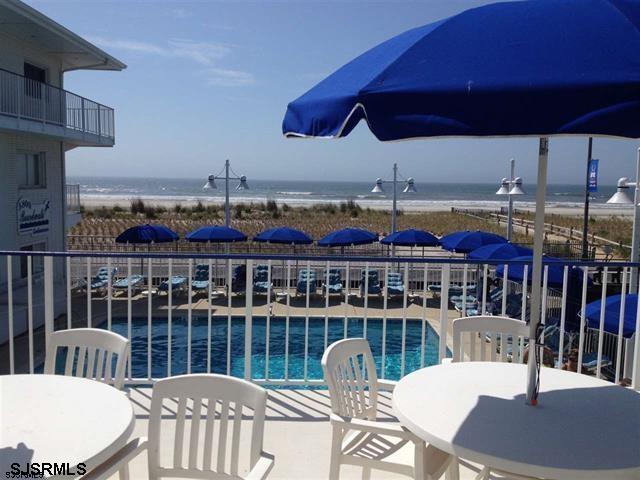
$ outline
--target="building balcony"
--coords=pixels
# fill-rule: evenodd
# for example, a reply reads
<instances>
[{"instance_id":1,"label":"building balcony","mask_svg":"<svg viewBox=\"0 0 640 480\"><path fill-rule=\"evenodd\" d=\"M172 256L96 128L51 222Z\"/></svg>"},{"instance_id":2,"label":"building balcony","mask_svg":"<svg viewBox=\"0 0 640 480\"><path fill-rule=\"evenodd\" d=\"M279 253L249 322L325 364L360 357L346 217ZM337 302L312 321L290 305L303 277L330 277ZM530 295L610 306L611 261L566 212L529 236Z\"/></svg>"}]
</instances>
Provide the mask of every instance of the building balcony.
<instances>
[{"instance_id":1,"label":"building balcony","mask_svg":"<svg viewBox=\"0 0 640 480\"><path fill-rule=\"evenodd\" d=\"M80 184L65 184L65 199L66 219L65 228L70 229L82 220L81 214L80 195Z\"/></svg>"},{"instance_id":2,"label":"building balcony","mask_svg":"<svg viewBox=\"0 0 640 480\"><path fill-rule=\"evenodd\" d=\"M40 134L62 140L71 145L84 146L113 146L115 142L113 109L65 90L4 70L0 68L0 129L14 132Z\"/></svg>"}]
</instances>

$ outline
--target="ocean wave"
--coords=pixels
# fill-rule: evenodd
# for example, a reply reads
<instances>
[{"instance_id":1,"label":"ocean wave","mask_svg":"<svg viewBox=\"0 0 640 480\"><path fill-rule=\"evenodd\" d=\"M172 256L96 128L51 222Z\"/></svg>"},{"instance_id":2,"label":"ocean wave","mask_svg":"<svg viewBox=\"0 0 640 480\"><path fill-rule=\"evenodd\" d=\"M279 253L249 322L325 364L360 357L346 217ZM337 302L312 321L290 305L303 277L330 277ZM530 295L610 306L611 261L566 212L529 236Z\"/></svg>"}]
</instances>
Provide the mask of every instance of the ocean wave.
<instances>
[{"instance_id":1,"label":"ocean wave","mask_svg":"<svg viewBox=\"0 0 640 480\"><path fill-rule=\"evenodd\" d=\"M275 193L279 195L314 195L314 192L298 191L279 191Z\"/></svg>"}]
</instances>

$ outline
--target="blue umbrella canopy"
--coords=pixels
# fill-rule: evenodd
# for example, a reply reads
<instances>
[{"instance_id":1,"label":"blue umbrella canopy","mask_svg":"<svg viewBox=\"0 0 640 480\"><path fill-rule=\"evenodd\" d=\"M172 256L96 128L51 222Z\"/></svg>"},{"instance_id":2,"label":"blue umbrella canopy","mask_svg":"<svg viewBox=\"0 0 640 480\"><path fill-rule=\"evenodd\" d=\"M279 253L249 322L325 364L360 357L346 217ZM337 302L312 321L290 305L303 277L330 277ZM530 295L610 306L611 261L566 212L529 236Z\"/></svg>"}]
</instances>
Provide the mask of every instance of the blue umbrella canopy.
<instances>
[{"instance_id":1,"label":"blue umbrella canopy","mask_svg":"<svg viewBox=\"0 0 640 480\"><path fill-rule=\"evenodd\" d=\"M607 297L605 301L605 305L604 330L610 333L618 334L619 328L620 315L621 295L618 294ZM623 323L623 336L628 339L635 333L637 313L638 298L638 294L628 294L625 298L625 309ZM589 327L594 328L599 328L602 305L601 300L597 300L586 305L584 311Z\"/></svg>"},{"instance_id":2,"label":"blue umbrella canopy","mask_svg":"<svg viewBox=\"0 0 640 480\"><path fill-rule=\"evenodd\" d=\"M468 253L485 245L494 244L503 244L508 242L504 237L489 232L479 231L459 231L444 236L440 239L440 243L444 249L458 253Z\"/></svg>"},{"instance_id":3,"label":"blue umbrella canopy","mask_svg":"<svg viewBox=\"0 0 640 480\"><path fill-rule=\"evenodd\" d=\"M209 226L201 227L187 234L185 238L191 242L229 243L246 241L247 237L245 234L235 229L228 227L215 225L217 226Z\"/></svg>"},{"instance_id":4,"label":"blue umbrella canopy","mask_svg":"<svg viewBox=\"0 0 640 480\"><path fill-rule=\"evenodd\" d=\"M406 230L400 231L391 234L385 237L381 241L382 244L402 246L420 247L423 246L435 246L439 245L439 239L429 232L413 229Z\"/></svg>"},{"instance_id":5,"label":"blue umbrella canopy","mask_svg":"<svg viewBox=\"0 0 640 480\"><path fill-rule=\"evenodd\" d=\"M347 228L336 231L330 233L318 241L318 245L324 247L351 246L360 245L373 243L377 241L378 237L376 234L366 230L355 228Z\"/></svg>"},{"instance_id":6,"label":"blue umbrella canopy","mask_svg":"<svg viewBox=\"0 0 640 480\"><path fill-rule=\"evenodd\" d=\"M144 225L139 225L129 228L116 237L116 242L119 243L145 244L156 243L164 243L176 241L179 239L179 235L164 225L152 224L146 224Z\"/></svg>"},{"instance_id":7,"label":"blue umbrella canopy","mask_svg":"<svg viewBox=\"0 0 640 480\"><path fill-rule=\"evenodd\" d=\"M533 0L497 3L474 8L440 21L407 31L369 50L344 66L287 106L282 129L286 136L339 137L348 135L360 120L365 119L374 136L384 141L408 138L439 136L543 136L573 134L597 134L638 138L640 134L640 62L636 61L640 51L640 8L637 3L626 0Z\"/></svg>"},{"instance_id":8,"label":"blue umbrella canopy","mask_svg":"<svg viewBox=\"0 0 640 480\"><path fill-rule=\"evenodd\" d=\"M512 243L495 243L482 246L472 251L468 254L468 258L474 260L508 260L515 257L526 256L530 256L534 253L531 249Z\"/></svg>"},{"instance_id":9,"label":"blue umbrella canopy","mask_svg":"<svg viewBox=\"0 0 640 480\"><path fill-rule=\"evenodd\" d=\"M543 260L548 268L547 279L547 283L548 287L556 287L558 288L563 286L564 270L564 264L566 261L558 258L550 257L545 257ZM513 257L512 260L522 261L527 263L510 264L508 271L508 279L514 281L521 282L524 278L524 266L528 265L527 281L530 286L532 275L532 255ZM568 270L568 280L570 281L578 279L582 279L583 273L583 269L575 268L570 266ZM498 265L496 268L496 274L499 278L504 276L504 265ZM553 264L557 262L557 266Z\"/></svg>"},{"instance_id":10,"label":"blue umbrella canopy","mask_svg":"<svg viewBox=\"0 0 640 480\"><path fill-rule=\"evenodd\" d=\"M299 244L311 244L314 240L305 233L299 230L287 227L276 227L264 231L253 238L254 241L259 242L294 245Z\"/></svg>"}]
</instances>

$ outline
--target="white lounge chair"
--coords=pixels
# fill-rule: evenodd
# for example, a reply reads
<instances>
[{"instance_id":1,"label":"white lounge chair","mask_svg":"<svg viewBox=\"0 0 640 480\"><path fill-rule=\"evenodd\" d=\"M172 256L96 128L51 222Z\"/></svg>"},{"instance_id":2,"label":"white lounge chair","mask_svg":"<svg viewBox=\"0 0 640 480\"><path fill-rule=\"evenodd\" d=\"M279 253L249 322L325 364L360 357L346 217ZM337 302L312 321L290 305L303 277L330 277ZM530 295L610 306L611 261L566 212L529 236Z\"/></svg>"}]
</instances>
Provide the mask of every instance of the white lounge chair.
<instances>
[{"instance_id":1,"label":"white lounge chair","mask_svg":"<svg viewBox=\"0 0 640 480\"><path fill-rule=\"evenodd\" d=\"M368 478L370 469L379 469L412 477L416 479L430 480L440 478L447 468L451 460L450 455L430 445L426 446L422 440L398 424L376 422L378 389L393 391L395 382L378 379L372 354L368 342L364 339L345 339L330 345L325 352L322 359L322 365L324 376L329 388L331 407L332 442L329 479L338 480L341 464L360 465L364 470L364 478ZM410 465L386 461L388 457L407 444L414 444L414 464Z\"/></svg>"},{"instance_id":2,"label":"white lounge chair","mask_svg":"<svg viewBox=\"0 0 640 480\"><path fill-rule=\"evenodd\" d=\"M44 374L56 374L56 362L59 348L66 348L66 356L64 362L64 375L95 379L112 385L118 389L122 389L129 347L129 340L116 333L105 330L92 328L77 328L53 332L50 336L46 353L44 369ZM113 363L115 359L115 373L113 369Z\"/></svg>"},{"instance_id":3,"label":"white lounge chair","mask_svg":"<svg viewBox=\"0 0 640 480\"><path fill-rule=\"evenodd\" d=\"M233 479L241 478L254 480L266 479L274 464L274 456L263 452L263 440L267 393L263 388L238 378L212 374L195 374L167 378L156 382L153 388L150 413L148 423L148 438L138 438L133 440L109 460L82 478L86 480L107 479L120 470L120 477L128 477L127 463L144 450L148 450L148 478L153 480L163 477ZM241 423L250 421L246 419L247 409L252 411L250 450L241 458L240 445ZM161 455L161 435L163 431L165 438L169 431L173 433L173 455ZM168 404L172 412L176 407L175 430L171 430L166 419ZM242 475L241 463L245 459L248 474ZM204 421L204 434L200 435L200 426ZM184 457L185 441L188 454ZM185 431L189 432L185 440Z\"/></svg>"}]
</instances>

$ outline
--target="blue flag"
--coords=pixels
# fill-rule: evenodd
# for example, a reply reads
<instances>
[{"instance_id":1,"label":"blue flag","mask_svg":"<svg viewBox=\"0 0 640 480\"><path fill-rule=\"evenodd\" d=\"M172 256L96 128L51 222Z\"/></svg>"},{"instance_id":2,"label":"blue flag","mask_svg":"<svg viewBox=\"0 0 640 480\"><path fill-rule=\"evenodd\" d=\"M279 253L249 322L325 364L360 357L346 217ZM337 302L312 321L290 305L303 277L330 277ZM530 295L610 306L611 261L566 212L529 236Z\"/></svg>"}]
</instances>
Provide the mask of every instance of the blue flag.
<instances>
[{"instance_id":1,"label":"blue flag","mask_svg":"<svg viewBox=\"0 0 640 480\"><path fill-rule=\"evenodd\" d=\"M598 169L599 159L591 159L589 162L589 168L588 191L591 192L597 192L597 185Z\"/></svg>"}]
</instances>

